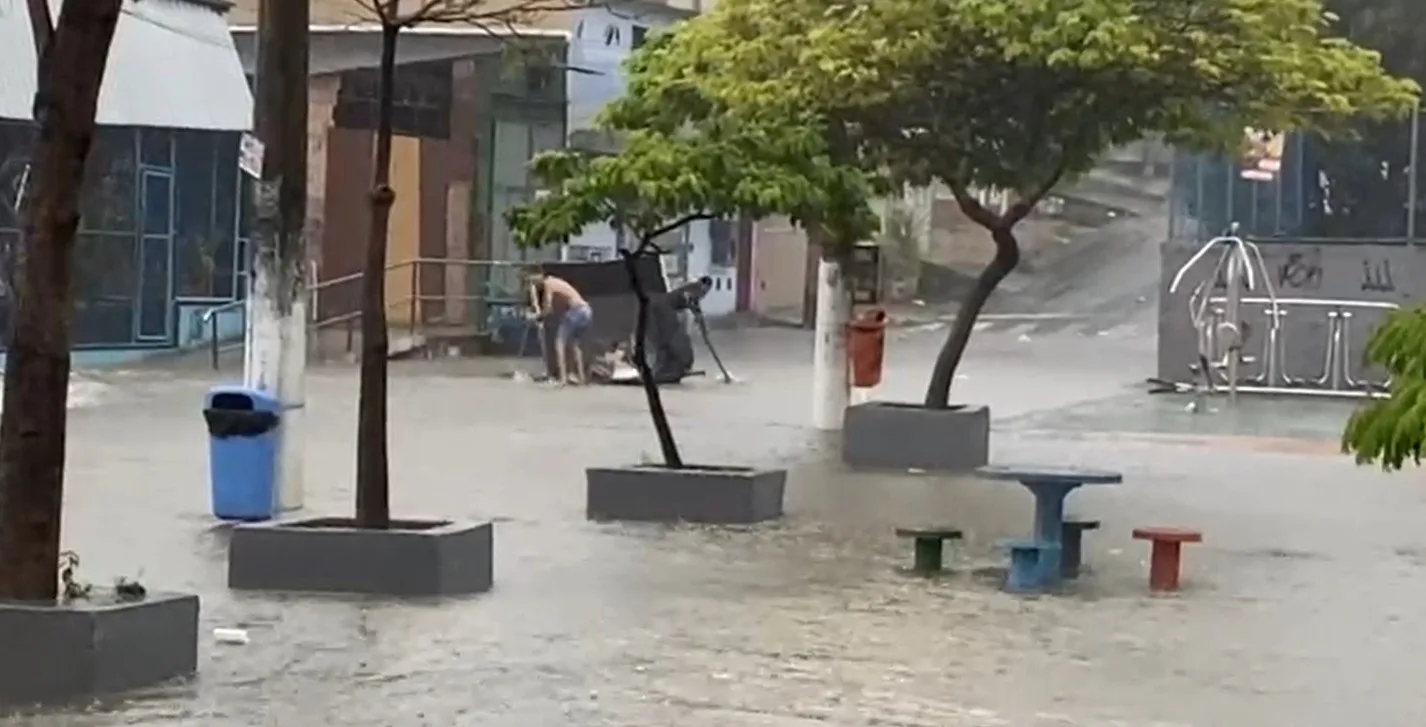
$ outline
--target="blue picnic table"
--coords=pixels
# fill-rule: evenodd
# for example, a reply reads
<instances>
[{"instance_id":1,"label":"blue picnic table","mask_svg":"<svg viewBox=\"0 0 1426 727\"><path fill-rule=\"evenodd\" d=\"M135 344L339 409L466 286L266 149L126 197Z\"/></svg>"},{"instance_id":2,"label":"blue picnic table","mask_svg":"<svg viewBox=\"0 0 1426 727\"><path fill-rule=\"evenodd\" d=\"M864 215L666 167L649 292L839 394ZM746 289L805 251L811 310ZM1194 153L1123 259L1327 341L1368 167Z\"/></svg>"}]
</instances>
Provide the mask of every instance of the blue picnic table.
<instances>
[{"instance_id":1,"label":"blue picnic table","mask_svg":"<svg viewBox=\"0 0 1426 727\"><path fill-rule=\"evenodd\" d=\"M1065 526L1064 503L1070 493L1084 485L1119 484L1123 479L1120 473L1104 470L1063 466L1013 465L988 465L977 468L976 473L980 476L989 479L1018 482L1030 491L1035 500L1033 540L1042 546L1043 558L1037 565L1036 574L1011 574L1012 578L1023 585L1036 588L1045 588L1058 583L1061 577L1062 535Z\"/></svg>"}]
</instances>

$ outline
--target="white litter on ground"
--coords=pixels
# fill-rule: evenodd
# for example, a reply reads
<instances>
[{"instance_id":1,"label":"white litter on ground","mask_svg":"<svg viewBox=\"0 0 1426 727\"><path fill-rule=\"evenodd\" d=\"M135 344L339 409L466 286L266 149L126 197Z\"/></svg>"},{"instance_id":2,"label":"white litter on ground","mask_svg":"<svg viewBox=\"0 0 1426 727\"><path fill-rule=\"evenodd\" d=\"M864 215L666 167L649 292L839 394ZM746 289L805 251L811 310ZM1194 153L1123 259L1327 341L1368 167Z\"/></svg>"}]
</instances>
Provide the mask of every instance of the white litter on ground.
<instances>
[{"instance_id":1,"label":"white litter on ground","mask_svg":"<svg viewBox=\"0 0 1426 727\"><path fill-rule=\"evenodd\" d=\"M216 641L223 644L232 645L245 645L249 643L249 636L247 630L236 628L214 628L213 635Z\"/></svg>"}]
</instances>

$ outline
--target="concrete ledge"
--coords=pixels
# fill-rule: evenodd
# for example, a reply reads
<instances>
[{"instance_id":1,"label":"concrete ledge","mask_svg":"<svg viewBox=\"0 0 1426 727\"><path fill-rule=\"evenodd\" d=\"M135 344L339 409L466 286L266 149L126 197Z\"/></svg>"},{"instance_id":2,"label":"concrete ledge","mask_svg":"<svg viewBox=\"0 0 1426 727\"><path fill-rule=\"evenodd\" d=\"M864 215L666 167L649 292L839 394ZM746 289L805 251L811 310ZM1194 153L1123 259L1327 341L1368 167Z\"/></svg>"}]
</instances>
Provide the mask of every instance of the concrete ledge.
<instances>
[{"instance_id":1,"label":"concrete ledge","mask_svg":"<svg viewBox=\"0 0 1426 727\"><path fill-rule=\"evenodd\" d=\"M967 405L943 409L930 409L918 404L870 402L849 407L844 414L842 445L843 462L853 468L876 469L918 469L930 471L961 471L988 464L990 420L988 407Z\"/></svg>"},{"instance_id":2,"label":"concrete ledge","mask_svg":"<svg viewBox=\"0 0 1426 727\"><path fill-rule=\"evenodd\" d=\"M141 688L196 674L200 601L196 595L152 593L139 602L97 597L63 604L0 602L0 706L15 707L60 702Z\"/></svg>"},{"instance_id":3,"label":"concrete ledge","mask_svg":"<svg viewBox=\"0 0 1426 727\"><path fill-rule=\"evenodd\" d=\"M311 518L237 525L230 540L228 582L232 589L345 593L394 596L436 596L477 594L491 589L493 578L493 526L489 523L469 523L434 520L393 520L389 530L359 529L352 518Z\"/></svg>"},{"instance_id":4,"label":"concrete ledge","mask_svg":"<svg viewBox=\"0 0 1426 727\"><path fill-rule=\"evenodd\" d=\"M786 477L786 470L733 467L687 466L681 469L669 469L655 464L617 468L587 468L587 517L592 520L616 520L670 522L680 521L710 524L750 524L782 517Z\"/></svg>"}]
</instances>

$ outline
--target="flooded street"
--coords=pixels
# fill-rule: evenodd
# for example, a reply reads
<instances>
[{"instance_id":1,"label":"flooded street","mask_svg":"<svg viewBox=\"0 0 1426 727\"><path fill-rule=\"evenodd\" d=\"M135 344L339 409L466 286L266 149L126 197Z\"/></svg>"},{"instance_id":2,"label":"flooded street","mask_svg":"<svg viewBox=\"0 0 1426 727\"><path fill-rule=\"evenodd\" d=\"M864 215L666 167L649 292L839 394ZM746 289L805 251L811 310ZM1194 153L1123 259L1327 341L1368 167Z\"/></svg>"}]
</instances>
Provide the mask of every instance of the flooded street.
<instances>
[{"instance_id":1,"label":"flooded street","mask_svg":"<svg viewBox=\"0 0 1426 727\"><path fill-rule=\"evenodd\" d=\"M1239 411L1193 417L1180 400L1148 397L1139 383L1152 369L1152 334L1121 327L1102 334L978 335L955 391L958 399L991 405L995 421L991 457L998 462L1073 464L1123 471L1123 485L1087 488L1069 498L1069 512L1104 522L1085 542L1089 572L1064 594L1028 599L1005 594L977 569L1004 564L993 543L1029 531L1032 499L1020 486L965 478L844 472L829 441L808 429L810 340L802 332L746 331L725 334L724 360L744 382L725 386L711 377L665 394L676 431L690 463L787 465L789 516L755 529L598 525L583 520L583 467L649 460L658 450L637 388L555 390L483 375L461 362L396 364L391 383L393 514L496 520L496 587L485 596L451 601L409 602L238 594L225 589L225 531L208 516L206 435L198 409L213 376L195 372L114 374L97 404L72 411L66 545L83 556L82 577L98 582L134 575L150 588L201 594L204 649L196 682L90 708L0 718L3 727L113 725L479 727L742 727L1234 727L1416 724L1426 708L1413 668L1426 647L1426 497L1418 471L1386 476L1336 453L1335 437L1349 409L1327 402L1249 402ZM353 497L356 376L352 369L323 369L308 381L307 512L350 513ZM1171 598L1147 597L1147 545L1128 533L1148 524L1201 529L1206 541L1185 551L1185 591ZM893 536L895 526L952 524L968 533L950 577L929 580L904 575L911 548ZM943 329L895 332L881 398L917 400ZM209 634L218 626L248 629L248 645L217 645Z\"/></svg>"}]
</instances>

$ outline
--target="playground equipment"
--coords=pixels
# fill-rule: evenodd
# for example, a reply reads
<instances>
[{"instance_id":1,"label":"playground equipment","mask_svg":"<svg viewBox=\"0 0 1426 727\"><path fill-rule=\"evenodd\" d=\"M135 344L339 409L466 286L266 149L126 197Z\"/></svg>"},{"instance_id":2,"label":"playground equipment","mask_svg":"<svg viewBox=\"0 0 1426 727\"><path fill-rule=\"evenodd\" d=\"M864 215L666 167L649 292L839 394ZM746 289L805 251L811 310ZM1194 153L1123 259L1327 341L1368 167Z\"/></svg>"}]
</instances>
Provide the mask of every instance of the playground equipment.
<instances>
[{"instance_id":1,"label":"playground equipment","mask_svg":"<svg viewBox=\"0 0 1426 727\"><path fill-rule=\"evenodd\" d=\"M1169 294L1177 292L1190 272L1215 251L1219 252L1211 272L1195 286L1188 298L1189 313L1197 340L1196 362L1190 366L1194 376L1194 384L1175 388L1196 394L1191 411L1203 411L1203 397L1225 391L1231 406L1240 394L1298 395L1356 397L1385 395L1387 381L1371 381L1351 368L1351 322L1354 315L1370 311L1383 312L1399 308L1395 303L1377 301L1309 298L1279 298L1274 290L1259 245L1238 236L1236 222L1225 235L1208 240L1176 273L1169 287ZM1326 336L1321 373L1316 376L1290 376L1285 365L1288 357L1283 321L1290 313L1324 317ZM1251 327L1250 318L1255 308L1263 331L1260 354L1254 357L1244 350ZM1256 373L1245 377L1244 367L1256 365Z\"/></svg>"}]
</instances>

